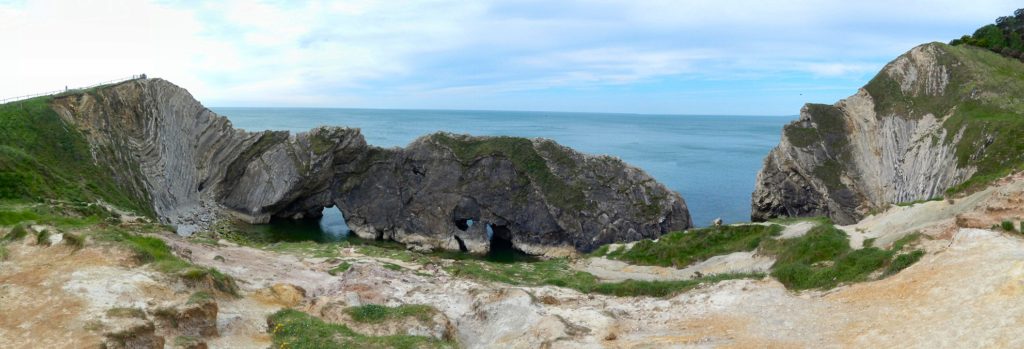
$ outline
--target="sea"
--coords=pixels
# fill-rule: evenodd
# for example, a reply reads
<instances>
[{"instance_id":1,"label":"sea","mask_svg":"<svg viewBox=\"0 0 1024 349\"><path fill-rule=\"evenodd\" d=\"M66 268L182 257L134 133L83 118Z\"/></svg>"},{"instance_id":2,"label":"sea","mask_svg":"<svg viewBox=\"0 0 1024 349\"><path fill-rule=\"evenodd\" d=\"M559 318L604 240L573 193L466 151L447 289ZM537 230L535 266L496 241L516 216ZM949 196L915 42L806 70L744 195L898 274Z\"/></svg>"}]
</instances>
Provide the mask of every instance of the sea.
<instances>
[{"instance_id":1,"label":"sea","mask_svg":"<svg viewBox=\"0 0 1024 349\"><path fill-rule=\"evenodd\" d=\"M402 147L421 136L439 131L476 135L499 135L548 138L585 153L613 155L643 170L683 196L696 226L707 226L716 218L722 218L727 223L750 221L750 201L756 177L764 158L780 139L782 127L796 117L790 116L662 115L561 112L440 110L351 109L343 108L260 108L221 107L210 109L227 117L235 127L250 131L271 130L305 131L321 125L359 127L369 144L384 147ZM344 219L329 214L325 219L325 231Z\"/></svg>"}]
</instances>

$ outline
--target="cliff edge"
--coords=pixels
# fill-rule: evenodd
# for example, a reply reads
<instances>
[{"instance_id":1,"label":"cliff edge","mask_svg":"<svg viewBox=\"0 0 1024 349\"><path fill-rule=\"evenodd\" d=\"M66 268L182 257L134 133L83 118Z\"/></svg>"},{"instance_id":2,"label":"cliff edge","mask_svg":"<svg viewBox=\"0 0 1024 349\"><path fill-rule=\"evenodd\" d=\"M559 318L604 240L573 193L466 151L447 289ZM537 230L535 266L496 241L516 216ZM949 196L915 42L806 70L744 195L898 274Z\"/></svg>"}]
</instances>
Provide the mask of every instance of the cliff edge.
<instances>
[{"instance_id":1,"label":"cliff edge","mask_svg":"<svg viewBox=\"0 0 1024 349\"><path fill-rule=\"evenodd\" d=\"M388 239L420 247L486 252L494 239L508 240L517 249L534 254L560 255L590 250L604 243L654 238L664 233L688 228L692 223L683 198L643 172L613 157L585 155L549 140L508 137L475 137L442 133L421 137L406 147L386 149L368 145L357 128L322 127L295 135L280 131L248 132L233 128L229 121L202 106L186 90L160 79L140 79L79 93L54 97L50 106L61 118L84 136L94 162L110 170L121 189L149 204L159 220L177 226L180 234L188 234L222 218L223 213L254 223L265 223L274 218L296 219L317 217L324 207L338 206L357 235L365 238Z\"/></svg>"},{"instance_id":2,"label":"cliff edge","mask_svg":"<svg viewBox=\"0 0 1024 349\"><path fill-rule=\"evenodd\" d=\"M883 70L855 94L832 105L809 104L802 108L799 119L785 126L780 144L771 151L757 177L752 199L752 219L756 221L788 216L828 216L841 225L856 222L866 214L893 204L953 195L978 187L1007 174L1024 162L1024 132L1024 100L1024 63L979 48L931 43L916 47L886 65Z\"/></svg>"}]
</instances>

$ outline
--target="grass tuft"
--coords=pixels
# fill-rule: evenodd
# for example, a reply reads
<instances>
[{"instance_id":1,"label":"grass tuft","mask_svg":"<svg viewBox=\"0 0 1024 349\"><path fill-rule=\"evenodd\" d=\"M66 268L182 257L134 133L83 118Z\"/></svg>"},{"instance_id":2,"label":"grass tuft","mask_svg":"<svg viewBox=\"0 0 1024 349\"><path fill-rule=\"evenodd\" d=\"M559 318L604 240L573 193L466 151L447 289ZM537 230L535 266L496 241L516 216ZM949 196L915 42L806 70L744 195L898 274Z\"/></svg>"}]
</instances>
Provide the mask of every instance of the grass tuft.
<instances>
[{"instance_id":1,"label":"grass tuft","mask_svg":"<svg viewBox=\"0 0 1024 349\"><path fill-rule=\"evenodd\" d=\"M192 294L189 298L186 304L199 304L207 302L216 299L213 295L208 292L203 291L199 291Z\"/></svg>"},{"instance_id":2,"label":"grass tuft","mask_svg":"<svg viewBox=\"0 0 1024 349\"><path fill-rule=\"evenodd\" d=\"M645 265L669 266L679 268L702 261L714 256L743 251L751 251L757 248L763 239L777 235L784 229L778 225L733 225L727 226L696 229L685 232L675 232L664 235L656 242L649 240L643 240L635 243L630 250L608 257L636 264Z\"/></svg>"},{"instance_id":3,"label":"grass tuft","mask_svg":"<svg viewBox=\"0 0 1024 349\"><path fill-rule=\"evenodd\" d=\"M1013 232L1016 231L1013 222L1008 220L1003 220L1005 221L1002 221L1000 226L1002 230L1009 232Z\"/></svg>"},{"instance_id":4,"label":"grass tuft","mask_svg":"<svg viewBox=\"0 0 1024 349\"><path fill-rule=\"evenodd\" d=\"M417 304L402 305L395 307L391 307L380 305L368 304L366 305L346 308L345 312L351 316L354 321L365 323L379 323L393 319L409 317L414 317L427 322L438 311L430 305L415 305Z\"/></svg>"},{"instance_id":5,"label":"grass tuft","mask_svg":"<svg viewBox=\"0 0 1024 349\"><path fill-rule=\"evenodd\" d=\"M882 276L889 276L895 274L920 260L924 256L925 252L922 250L916 250L911 252L898 255L893 260Z\"/></svg>"},{"instance_id":6,"label":"grass tuft","mask_svg":"<svg viewBox=\"0 0 1024 349\"><path fill-rule=\"evenodd\" d=\"M83 248L85 244L85 240L84 237L69 232L63 234L63 238L62 240L64 244L76 250Z\"/></svg>"},{"instance_id":7,"label":"grass tuft","mask_svg":"<svg viewBox=\"0 0 1024 349\"><path fill-rule=\"evenodd\" d=\"M327 271L330 275L335 276L343 273L349 269L351 268L352 264L346 261L331 269Z\"/></svg>"},{"instance_id":8,"label":"grass tuft","mask_svg":"<svg viewBox=\"0 0 1024 349\"><path fill-rule=\"evenodd\" d=\"M268 328L272 338L272 348L313 349L358 348L449 348L455 346L451 343L421 336L400 335L386 336L371 336L360 334L341 324L326 323L320 319L299 311L290 309L283 309L269 316L267 320Z\"/></svg>"},{"instance_id":9,"label":"grass tuft","mask_svg":"<svg viewBox=\"0 0 1024 349\"><path fill-rule=\"evenodd\" d=\"M120 307L116 308L113 308L106 311L106 317L123 318L136 318L145 319L146 315L144 311L140 308L128 307Z\"/></svg>"},{"instance_id":10,"label":"grass tuft","mask_svg":"<svg viewBox=\"0 0 1024 349\"><path fill-rule=\"evenodd\" d=\"M163 240L153 237L137 235L122 231L114 231L104 236L106 239L120 243L131 249L141 263L150 264L156 269L162 272L176 274L192 287L201 287L222 292L229 295L238 296L238 287L234 279L213 268L205 268L197 267L175 256Z\"/></svg>"},{"instance_id":11,"label":"grass tuft","mask_svg":"<svg viewBox=\"0 0 1024 349\"><path fill-rule=\"evenodd\" d=\"M9 242L10 241L17 241L23 239L29 235L29 231L24 224L20 224L15 226L4 236L2 240Z\"/></svg>"},{"instance_id":12,"label":"grass tuft","mask_svg":"<svg viewBox=\"0 0 1024 349\"><path fill-rule=\"evenodd\" d=\"M42 230L36 234L36 244L42 246L49 246L50 244L50 234L48 230Z\"/></svg>"}]
</instances>

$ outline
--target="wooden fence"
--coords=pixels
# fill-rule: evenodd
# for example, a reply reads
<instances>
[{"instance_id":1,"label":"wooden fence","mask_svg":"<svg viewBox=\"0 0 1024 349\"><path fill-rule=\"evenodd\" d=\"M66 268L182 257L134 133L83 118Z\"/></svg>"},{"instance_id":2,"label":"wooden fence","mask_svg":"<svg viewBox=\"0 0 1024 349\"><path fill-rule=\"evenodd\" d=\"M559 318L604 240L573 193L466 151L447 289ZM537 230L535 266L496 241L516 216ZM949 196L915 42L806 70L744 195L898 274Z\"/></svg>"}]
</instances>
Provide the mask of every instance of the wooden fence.
<instances>
[{"instance_id":1,"label":"wooden fence","mask_svg":"<svg viewBox=\"0 0 1024 349\"><path fill-rule=\"evenodd\" d=\"M145 79L147 74L139 74L124 78L116 79L95 84L90 86L68 89L46 92L28 95L0 99L0 104L2 104L36 97L60 94L61 93L84 90L100 86L112 84L139 79Z\"/></svg>"}]
</instances>

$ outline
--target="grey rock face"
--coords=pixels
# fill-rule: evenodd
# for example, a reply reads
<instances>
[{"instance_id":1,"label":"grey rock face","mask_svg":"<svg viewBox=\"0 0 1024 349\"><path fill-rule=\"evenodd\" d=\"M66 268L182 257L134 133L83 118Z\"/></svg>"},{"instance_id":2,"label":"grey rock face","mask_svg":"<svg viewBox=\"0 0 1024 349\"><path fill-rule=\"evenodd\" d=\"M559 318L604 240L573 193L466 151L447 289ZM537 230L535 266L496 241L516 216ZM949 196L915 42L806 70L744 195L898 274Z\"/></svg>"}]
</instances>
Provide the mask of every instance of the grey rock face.
<instances>
[{"instance_id":1,"label":"grey rock face","mask_svg":"<svg viewBox=\"0 0 1024 349\"><path fill-rule=\"evenodd\" d=\"M943 119L949 116L924 112L920 115L892 112L880 112L876 105L879 97L862 88L856 94L833 105L808 104L801 110L800 118L785 127L780 144L771 151L757 177L752 200L752 219L756 221L785 216L827 216L837 223L848 224L858 221L868 212L891 204L940 197L946 189L967 180L975 171L974 166L958 166L956 151L963 129L953 134L943 126ZM917 47L890 63L879 75L897 83L896 89L908 99L945 96L950 79L950 70L959 63L947 57L939 45L930 44Z\"/></svg>"},{"instance_id":2,"label":"grey rock face","mask_svg":"<svg viewBox=\"0 0 1024 349\"><path fill-rule=\"evenodd\" d=\"M324 207L339 206L353 232L364 238L390 239L419 247L486 252L492 241L487 232L488 225L496 238L509 241L516 248L532 254L558 255L590 250L605 243L657 237L666 232L688 228L692 224L684 200L640 170L611 157L584 155L548 140L505 137L472 137L439 133L422 137L405 148L384 149L367 145L358 129L323 127L295 135L276 131L247 132L233 128L228 120L204 108L183 89L160 79L136 80L81 95L56 98L54 108L62 118L83 130L92 145L96 160L123 175L118 180L126 190L149 198L156 213L164 222L188 228L210 225L220 210L252 223L265 223L274 218L316 218Z\"/></svg>"}]
</instances>

